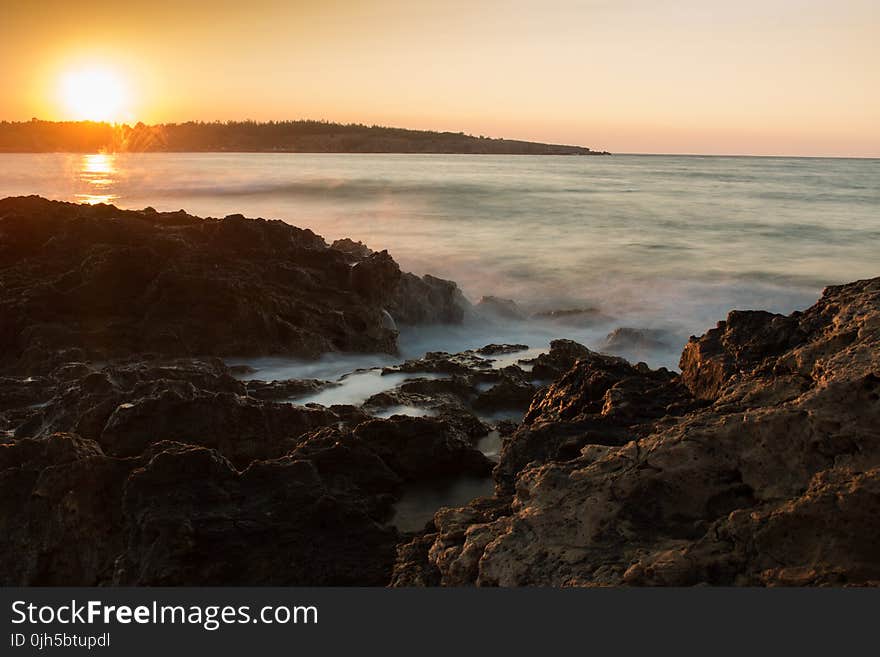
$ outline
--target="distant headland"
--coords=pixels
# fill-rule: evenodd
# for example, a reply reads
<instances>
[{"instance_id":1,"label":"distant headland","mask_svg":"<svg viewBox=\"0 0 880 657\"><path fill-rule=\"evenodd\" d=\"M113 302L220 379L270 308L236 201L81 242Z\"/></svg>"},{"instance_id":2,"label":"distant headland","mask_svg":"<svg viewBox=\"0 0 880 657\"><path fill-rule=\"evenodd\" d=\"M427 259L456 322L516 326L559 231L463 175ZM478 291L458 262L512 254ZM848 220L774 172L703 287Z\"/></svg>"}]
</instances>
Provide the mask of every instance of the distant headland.
<instances>
[{"instance_id":1,"label":"distant headland","mask_svg":"<svg viewBox=\"0 0 880 657\"><path fill-rule=\"evenodd\" d=\"M165 123L156 125L137 124L133 126L89 121L53 122L34 119L27 122L0 122L0 152L234 152L369 153L578 155L605 155L609 153L579 146L549 144L455 133L307 120L260 122L250 121Z\"/></svg>"}]
</instances>

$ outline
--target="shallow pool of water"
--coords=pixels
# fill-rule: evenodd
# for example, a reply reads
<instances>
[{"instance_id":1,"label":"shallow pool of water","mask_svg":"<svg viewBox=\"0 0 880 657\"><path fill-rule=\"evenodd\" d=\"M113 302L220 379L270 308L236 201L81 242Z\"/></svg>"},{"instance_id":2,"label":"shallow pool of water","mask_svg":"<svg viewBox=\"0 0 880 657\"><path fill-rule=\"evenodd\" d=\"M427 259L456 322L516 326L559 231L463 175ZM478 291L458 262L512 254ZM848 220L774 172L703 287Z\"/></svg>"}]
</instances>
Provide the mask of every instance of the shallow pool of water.
<instances>
[{"instance_id":1,"label":"shallow pool of water","mask_svg":"<svg viewBox=\"0 0 880 657\"><path fill-rule=\"evenodd\" d=\"M492 430L477 442L476 448L492 461L499 461L502 444L502 438L500 434L497 430Z\"/></svg>"},{"instance_id":2,"label":"shallow pool of water","mask_svg":"<svg viewBox=\"0 0 880 657\"><path fill-rule=\"evenodd\" d=\"M464 477L456 479L414 483L406 489L400 500L395 504L394 513L390 523L403 532L421 531L441 507L457 507L465 505L474 498L492 495L495 485L491 478Z\"/></svg>"}]
</instances>

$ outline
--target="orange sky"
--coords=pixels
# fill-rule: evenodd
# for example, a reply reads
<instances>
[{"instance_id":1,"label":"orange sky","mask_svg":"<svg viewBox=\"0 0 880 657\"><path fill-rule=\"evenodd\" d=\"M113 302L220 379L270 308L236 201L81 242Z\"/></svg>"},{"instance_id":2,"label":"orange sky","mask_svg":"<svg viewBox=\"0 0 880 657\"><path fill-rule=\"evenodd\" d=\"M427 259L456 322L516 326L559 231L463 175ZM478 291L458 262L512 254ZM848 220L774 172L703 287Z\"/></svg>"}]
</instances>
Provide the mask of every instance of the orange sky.
<instances>
[{"instance_id":1,"label":"orange sky","mask_svg":"<svg viewBox=\"0 0 880 657\"><path fill-rule=\"evenodd\" d=\"M658 152L880 156L880 4L875 0L665 0L582 0L431 2L392 0L351 2L323 1L105 2L4 0L0 45L0 120L73 118L58 94L62 79L73 70L112 69L129 90L123 119L149 122L226 119L320 118L579 144L619 152Z\"/></svg>"}]
</instances>

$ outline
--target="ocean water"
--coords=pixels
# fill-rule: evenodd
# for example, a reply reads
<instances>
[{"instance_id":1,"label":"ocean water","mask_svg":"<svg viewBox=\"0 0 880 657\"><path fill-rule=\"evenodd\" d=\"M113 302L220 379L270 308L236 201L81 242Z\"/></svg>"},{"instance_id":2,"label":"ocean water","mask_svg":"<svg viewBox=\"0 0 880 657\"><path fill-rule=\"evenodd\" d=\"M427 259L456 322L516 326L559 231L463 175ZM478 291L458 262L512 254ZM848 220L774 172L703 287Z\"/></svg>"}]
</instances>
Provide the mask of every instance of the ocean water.
<instances>
[{"instance_id":1,"label":"ocean water","mask_svg":"<svg viewBox=\"0 0 880 657\"><path fill-rule=\"evenodd\" d=\"M318 378L338 381L338 385L292 401L324 404L357 403L423 373L383 375L380 368L434 350L456 351L501 342L527 344L528 350L496 357L495 368L544 351L553 338L572 338L596 349L674 369L687 336L704 332L734 308L790 312L811 305L825 286L880 274L880 160L658 156L575 157L257 154L0 154L0 196L31 194L86 203L110 202L125 208L181 209L207 217L237 213L281 220L314 230L329 241L346 236L376 249L388 249L405 270L454 279L473 302L488 294L517 302L518 318L477 307L460 326L401 328L400 355L332 354L312 363L275 358L248 360L257 379ZM440 506L456 506L492 492L492 478L455 477L413 484L396 504L391 522L404 531L419 531ZM650 329L642 342L608 341L606 335L619 328ZM502 441L496 429L475 446L497 460ZM377 416L431 414L423 408L398 405L376 410Z\"/></svg>"},{"instance_id":2,"label":"ocean water","mask_svg":"<svg viewBox=\"0 0 880 657\"><path fill-rule=\"evenodd\" d=\"M315 230L329 241L343 236L362 241L374 249L388 249L405 270L454 279L473 302L488 294L516 301L526 319L514 319L477 311L464 326L402 331L401 349L408 358L433 349L457 350L495 342L520 342L541 350L552 338L569 337L603 349L607 333L621 327L654 330L658 340L606 349L656 365L674 367L687 336L704 332L734 308L788 312L811 305L824 286L880 274L880 160L621 155L596 157L294 154L6 154L0 155L0 196L31 194L84 202L110 202L125 208L181 209L207 217L236 213L278 219ZM317 366L335 378L355 368L389 364L386 357L327 358ZM273 376L314 374L316 364L273 363L267 365ZM591 312L533 317L535 313L583 309Z\"/></svg>"}]
</instances>

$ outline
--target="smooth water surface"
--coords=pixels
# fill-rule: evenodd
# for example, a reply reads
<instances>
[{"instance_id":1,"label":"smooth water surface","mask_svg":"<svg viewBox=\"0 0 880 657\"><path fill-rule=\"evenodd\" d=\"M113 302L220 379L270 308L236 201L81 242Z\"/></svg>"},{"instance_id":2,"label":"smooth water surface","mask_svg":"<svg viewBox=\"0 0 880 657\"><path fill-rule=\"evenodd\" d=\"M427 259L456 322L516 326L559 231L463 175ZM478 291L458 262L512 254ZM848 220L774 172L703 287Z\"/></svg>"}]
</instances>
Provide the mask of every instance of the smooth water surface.
<instances>
[{"instance_id":1,"label":"smooth water surface","mask_svg":"<svg viewBox=\"0 0 880 657\"><path fill-rule=\"evenodd\" d=\"M233 213L279 219L312 229L329 240L349 236L379 250L387 248L404 269L454 279L474 302L484 294L514 299L529 312L596 307L609 321L591 326L553 322L504 322L402 336L408 356L430 348L456 349L503 341L518 341L542 348L554 337L571 337L597 346L610 329L620 326L668 329L674 345L646 361L673 366L685 337L703 332L733 308L759 308L786 313L811 304L825 285L880 275L880 160L674 156L613 156L607 157L294 154L8 154L0 155L0 196L30 194L87 202L111 202L126 208L152 207L218 217Z\"/></svg>"}]
</instances>

